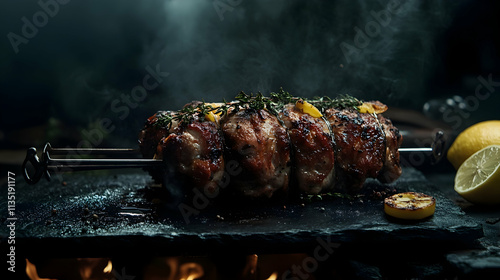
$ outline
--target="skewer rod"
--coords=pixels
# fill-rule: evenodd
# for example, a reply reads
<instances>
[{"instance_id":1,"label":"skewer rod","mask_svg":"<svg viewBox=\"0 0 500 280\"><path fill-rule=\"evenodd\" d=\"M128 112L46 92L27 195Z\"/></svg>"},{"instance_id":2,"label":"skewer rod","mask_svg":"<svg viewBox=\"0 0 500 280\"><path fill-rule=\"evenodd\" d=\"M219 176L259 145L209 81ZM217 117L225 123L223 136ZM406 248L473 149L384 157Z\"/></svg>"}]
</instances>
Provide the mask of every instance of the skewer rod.
<instances>
[{"instance_id":1,"label":"skewer rod","mask_svg":"<svg viewBox=\"0 0 500 280\"><path fill-rule=\"evenodd\" d=\"M140 168L151 167L164 168L163 160L155 159L134 158L84 159L54 159L50 157L50 153L58 155L67 155L71 153L102 155L115 155L140 154L137 149L107 148L52 148L49 142L44 147L41 160L38 158L36 149L32 147L28 151L22 167L25 180L31 184L35 184L43 176L50 180L50 171L70 171L123 168ZM432 144L431 147L411 148L399 148L398 151L402 153L418 152L423 153L431 153L431 160L434 164L443 156L444 144L444 132L438 131ZM29 162L32 166L31 170L27 167Z\"/></svg>"},{"instance_id":2,"label":"skewer rod","mask_svg":"<svg viewBox=\"0 0 500 280\"><path fill-rule=\"evenodd\" d=\"M433 148L429 147L424 147L422 148L399 148L398 151L401 152L405 153L408 152L433 152Z\"/></svg>"}]
</instances>

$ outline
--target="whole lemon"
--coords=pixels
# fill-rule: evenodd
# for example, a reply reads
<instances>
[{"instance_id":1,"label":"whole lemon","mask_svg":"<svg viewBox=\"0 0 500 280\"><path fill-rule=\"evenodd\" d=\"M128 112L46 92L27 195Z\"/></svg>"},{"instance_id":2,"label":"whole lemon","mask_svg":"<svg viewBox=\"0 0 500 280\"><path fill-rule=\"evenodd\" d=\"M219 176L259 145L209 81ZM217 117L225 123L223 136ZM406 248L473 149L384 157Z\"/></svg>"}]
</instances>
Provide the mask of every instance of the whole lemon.
<instances>
[{"instance_id":1,"label":"whole lemon","mask_svg":"<svg viewBox=\"0 0 500 280\"><path fill-rule=\"evenodd\" d=\"M500 145L500 120L491 120L478 123L469 127L459 134L447 152L447 158L457 170L465 160L478 151L490 145Z\"/></svg>"}]
</instances>

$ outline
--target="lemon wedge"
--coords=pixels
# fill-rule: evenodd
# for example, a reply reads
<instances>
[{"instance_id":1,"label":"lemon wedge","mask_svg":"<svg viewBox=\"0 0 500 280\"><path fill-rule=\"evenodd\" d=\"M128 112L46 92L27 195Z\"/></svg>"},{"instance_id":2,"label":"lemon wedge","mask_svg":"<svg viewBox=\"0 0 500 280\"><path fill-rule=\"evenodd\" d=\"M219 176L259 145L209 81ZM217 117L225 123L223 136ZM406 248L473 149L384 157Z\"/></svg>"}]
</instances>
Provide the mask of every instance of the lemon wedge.
<instances>
[{"instance_id":1,"label":"lemon wedge","mask_svg":"<svg viewBox=\"0 0 500 280\"><path fill-rule=\"evenodd\" d=\"M308 102L301 99L297 101L295 105L296 108L304 113L308 114L313 117L315 118L319 118L323 116L319 110L314 106Z\"/></svg>"},{"instance_id":2,"label":"lemon wedge","mask_svg":"<svg viewBox=\"0 0 500 280\"><path fill-rule=\"evenodd\" d=\"M386 214L397 218L409 220L416 220L423 219L430 216L434 214L435 210L436 201L434 197L422 193L412 192L406 192L393 195L384 199L384 210Z\"/></svg>"},{"instance_id":3,"label":"lemon wedge","mask_svg":"<svg viewBox=\"0 0 500 280\"><path fill-rule=\"evenodd\" d=\"M455 183L454 187L455 191L467 200L473 203L480 204L496 204L500 203L500 145L490 145L480 150L465 160L458 170L455 177Z\"/></svg>"},{"instance_id":4,"label":"lemon wedge","mask_svg":"<svg viewBox=\"0 0 500 280\"><path fill-rule=\"evenodd\" d=\"M219 116L215 114L212 111L206 114L205 115L205 119L208 121L214 122L218 122L219 118L220 118Z\"/></svg>"}]
</instances>

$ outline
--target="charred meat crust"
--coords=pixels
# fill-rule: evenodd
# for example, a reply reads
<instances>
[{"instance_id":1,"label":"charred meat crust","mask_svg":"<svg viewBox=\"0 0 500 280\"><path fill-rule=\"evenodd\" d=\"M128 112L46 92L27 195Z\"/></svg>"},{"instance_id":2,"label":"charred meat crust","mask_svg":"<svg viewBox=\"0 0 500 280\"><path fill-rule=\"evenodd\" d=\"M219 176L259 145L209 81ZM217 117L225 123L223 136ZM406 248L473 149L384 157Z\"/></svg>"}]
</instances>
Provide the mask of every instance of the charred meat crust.
<instances>
[{"instance_id":1,"label":"charred meat crust","mask_svg":"<svg viewBox=\"0 0 500 280\"><path fill-rule=\"evenodd\" d=\"M385 150L385 136L380 126L376 117L370 114L362 114L353 109L347 109L341 110L333 109L329 109L324 113L329 122L330 122L335 141L335 155L337 171L337 181L338 185L342 190L351 191L356 191L361 188L366 178L377 178L384 164Z\"/></svg>"},{"instance_id":2,"label":"charred meat crust","mask_svg":"<svg viewBox=\"0 0 500 280\"><path fill-rule=\"evenodd\" d=\"M291 141L293 169L292 175L299 191L311 194L316 194L327 191L332 189L334 185L334 147L328 123L323 118L315 118L296 109L293 104L288 104L281 113L280 117L286 127Z\"/></svg>"},{"instance_id":3,"label":"charred meat crust","mask_svg":"<svg viewBox=\"0 0 500 280\"><path fill-rule=\"evenodd\" d=\"M219 183L222 178L224 169L223 150L223 146L222 137L215 123L209 122L193 122L187 125L182 124L175 128L171 134L161 140L158 146L157 155L161 155L167 165L171 167L172 172L168 175L168 181L172 181L176 180L180 177L187 187L194 187L211 194L215 193L219 191Z\"/></svg>"},{"instance_id":4,"label":"charred meat crust","mask_svg":"<svg viewBox=\"0 0 500 280\"><path fill-rule=\"evenodd\" d=\"M225 142L225 152L226 160L234 160L240 164L242 172L231 179L231 189L237 193L250 197L271 197L276 191L281 190L285 191L288 187L291 163L290 154L290 143L286 129L282 127L276 117L263 109L259 110L253 109L243 109L245 110L233 111L221 120L221 128Z\"/></svg>"},{"instance_id":5,"label":"charred meat crust","mask_svg":"<svg viewBox=\"0 0 500 280\"><path fill-rule=\"evenodd\" d=\"M203 117L196 114L189 123L180 123L174 122L168 127L162 126L158 121L161 116L174 113L162 110L149 118L139 136L139 146L144 157L149 158L165 158L167 172L149 171L157 183L177 184L181 187L197 188L210 193L218 192L220 185L226 185L227 178L223 178L225 162L234 161L238 163L241 173L231 176L227 190L247 197L258 198L270 198L278 192L286 192L290 186L297 192L316 194L333 190L337 191L354 192L360 189L367 178L376 178L385 184L397 179L401 174L398 149L402 141L402 137L391 121L378 114L361 113L354 109L344 109L332 108L325 110L323 118L315 118L299 110L292 104L287 104L276 116L263 109L256 109L245 107L235 110L230 110L217 122L205 121ZM196 107L200 102L194 101L185 106Z\"/></svg>"}]
</instances>

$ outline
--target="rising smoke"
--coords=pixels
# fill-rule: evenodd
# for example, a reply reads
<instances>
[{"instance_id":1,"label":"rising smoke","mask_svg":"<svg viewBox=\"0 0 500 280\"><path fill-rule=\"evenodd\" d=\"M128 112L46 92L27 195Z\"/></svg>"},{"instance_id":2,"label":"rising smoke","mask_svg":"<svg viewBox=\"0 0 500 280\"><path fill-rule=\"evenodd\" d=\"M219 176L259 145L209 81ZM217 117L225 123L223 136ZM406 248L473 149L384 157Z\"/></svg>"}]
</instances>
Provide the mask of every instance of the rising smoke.
<instances>
[{"instance_id":1,"label":"rising smoke","mask_svg":"<svg viewBox=\"0 0 500 280\"><path fill-rule=\"evenodd\" d=\"M282 87L293 94L310 97L320 95L335 96L340 93L350 93L362 99L378 99L390 105L419 108L430 96L428 80L435 73L436 65L440 63L436 56L436 40L448 27L458 4L447 1L345 1L185 0L164 0L134 1L111 0L107 1L68 1L26 44L20 44L18 54L14 52L11 42L4 36L0 51L5 66L1 69L2 97L15 102L7 106L2 104L2 126L10 128L22 127L54 117L69 123L83 126L102 117L110 118L118 127L117 132L133 139L145 118L160 109L178 109L184 104L192 100L218 101L234 97L239 91L268 93ZM148 66L169 73L159 87L147 93L147 97L130 110L130 116L124 121L111 108L111 103L141 84ZM2 18L7 24L1 26L3 36L11 32L22 35L23 16L30 20L41 7L36 1L30 3L9 1L9 9L3 9ZM28 112L14 120L6 119L27 107ZM389 5L399 8L398 12L384 13Z\"/></svg>"}]
</instances>

